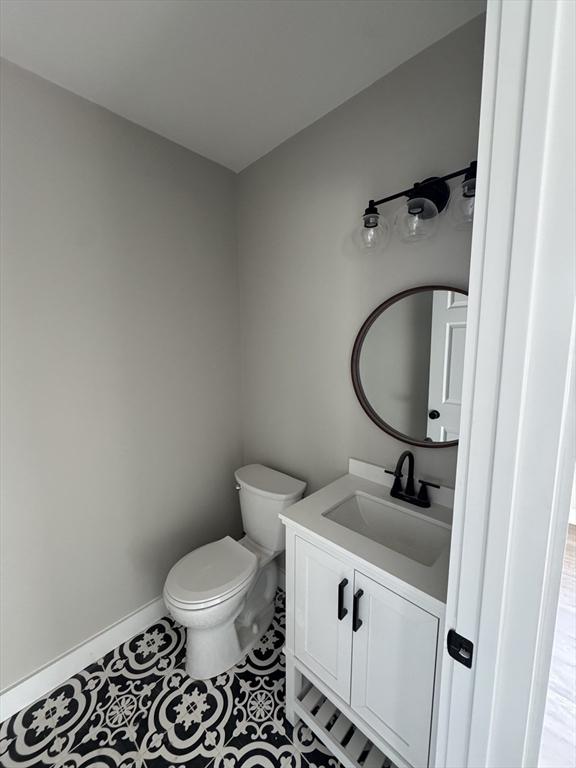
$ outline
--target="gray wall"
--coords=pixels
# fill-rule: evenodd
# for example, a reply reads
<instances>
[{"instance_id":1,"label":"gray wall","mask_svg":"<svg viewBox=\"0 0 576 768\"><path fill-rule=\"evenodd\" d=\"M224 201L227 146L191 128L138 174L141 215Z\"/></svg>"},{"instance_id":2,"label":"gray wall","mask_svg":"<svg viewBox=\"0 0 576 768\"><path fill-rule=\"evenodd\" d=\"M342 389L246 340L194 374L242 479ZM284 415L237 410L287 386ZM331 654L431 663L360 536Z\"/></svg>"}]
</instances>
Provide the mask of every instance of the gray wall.
<instances>
[{"instance_id":1,"label":"gray wall","mask_svg":"<svg viewBox=\"0 0 576 768\"><path fill-rule=\"evenodd\" d=\"M167 570L184 552L226 533L241 534L231 472L243 461L261 461L309 480L312 491L345 471L348 455L391 465L404 446L378 430L357 404L348 374L353 339L365 316L385 298L416 283L443 282L467 286L470 236L445 227L436 240L410 248L394 241L383 257L360 257L348 239L368 199L389 193L429 174L451 170L475 157L480 91L483 19L479 19L416 57L243 172L238 180L232 173L12 65L2 64L2 208L1 387L3 423L1 453L0 687L11 684L159 595ZM417 450L417 469L450 483L454 478L456 450Z\"/></svg>"},{"instance_id":2,"label":"gray wall","mask_svg":"<svg viewBox=\"0 0 576 768\"><path fill-rule=\"evenodd\" d=\"M463 167L476 156L480 96L484 17L479 18L432 46L241 173L239 193L239 234L240 290L243 318L242 362L243 434L246 461L262 461L309 480L312 491L345 471L348 455L391 466L405 446L373 426L356 400L349 377L349 361L355 335L368 313L387 297L416 284L439 283L468 286L470 235L444 225L435 240L407 246L394 239L383 256L359 256L348 239L369 199L390 194L422 178ZM417 470L452 485L455 473L456 449L416 449ZM380 212L391 215L397 206L392 203Z\"/></svg>"},{"instance_id":3,"label":"gray wall","mask_svg":"<svg viewBox=\"0 0 576 768\"><path fill-rule=\"evenodd\" d=\"M238 300L234 220L235 174L11 65L2 64L2 402L1 653L2 686L10 684L159 595L167 571L178 557L212 538L241 531L231 472L241 461L238 415Z\"/></svg>"}]
</instances>

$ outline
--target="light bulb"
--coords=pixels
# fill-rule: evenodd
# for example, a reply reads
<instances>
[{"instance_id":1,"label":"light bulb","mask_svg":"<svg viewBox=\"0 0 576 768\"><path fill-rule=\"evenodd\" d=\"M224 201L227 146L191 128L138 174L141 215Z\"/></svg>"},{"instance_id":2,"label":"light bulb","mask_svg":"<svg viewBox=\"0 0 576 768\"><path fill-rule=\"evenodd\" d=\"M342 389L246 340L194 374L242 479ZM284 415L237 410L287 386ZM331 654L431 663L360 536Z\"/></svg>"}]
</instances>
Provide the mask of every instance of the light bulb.
<instances>
[{"instance_id":1,"label":"light bulb","mask_svg":"<svg viewBox=\"0 0 576 768\"><path fill-rule=\"evenodd\" d=\"M362 218L362 222L354 234L354 240L357 247L362 253L372 253L381 252L387 245L390 235L390 226L387 220L381 217L376 209L368 207L365 212Z\"/></svg>"},{"instance_id":2,"label":"light bulb","mask_svg":"<svg viewBox=\"0 0 576 768\"><path fill-rule=\"evenodd\" d=\"M434 235L438 225L438 210L435 204L430 200L423 197L408 199L407 203L397 211L395 218L395 228L401 240L408 243L424 240Z\"/></svg>"},{"instance_id":3,"label":"light bulb","mask_svg":"<svg viewBox=\"0 0 576 768\"><path fill-rule=\"evenodd\" d=\"M457 229L466 229L471 225L474 215L477 164L474 160L470 165L461 184L451 197L448 212L453 225Z\"/></svg>"},{"instance_id":4,"label":"light bulb","mask_svg":"<svg viewBox=\"0 0 576 768\"><path fill-rule=\"evenodd\" d=\"M472 223L474 215L475 191L476 181L474 177L470 179L465 179L460 186L456 189L451 197L448 209L449 216L453 226L457 229L467 229Z\"/></svg>"}]
</instances>

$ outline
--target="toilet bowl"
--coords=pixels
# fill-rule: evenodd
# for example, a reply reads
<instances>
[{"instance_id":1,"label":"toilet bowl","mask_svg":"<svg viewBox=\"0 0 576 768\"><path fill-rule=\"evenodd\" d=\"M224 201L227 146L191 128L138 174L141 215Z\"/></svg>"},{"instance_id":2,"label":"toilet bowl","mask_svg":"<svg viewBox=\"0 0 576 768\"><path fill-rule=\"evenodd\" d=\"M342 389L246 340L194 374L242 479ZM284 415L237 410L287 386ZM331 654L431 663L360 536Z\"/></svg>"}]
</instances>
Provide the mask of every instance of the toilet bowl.
<instances>
[{"instance_id":1,"label":"toilet bowl","mask_svg":"<svg viewBox=\"0 0 576 768\"><path fill-rule=\"evenodd\" d=\"M251 464L235 472L245 535L239 542L228 536L195 549L176 563L168 574L163 591L164 602L170 615L187 629L186 650L186 668L189 675L196 679L206 679L216 676L236 665L257 642L270 625L274 611L274 597L278 582L276 558L284 549L284 532L278 513L302 497L306 486L304 482L258 464Z\"/></svg>"}]
</instances>

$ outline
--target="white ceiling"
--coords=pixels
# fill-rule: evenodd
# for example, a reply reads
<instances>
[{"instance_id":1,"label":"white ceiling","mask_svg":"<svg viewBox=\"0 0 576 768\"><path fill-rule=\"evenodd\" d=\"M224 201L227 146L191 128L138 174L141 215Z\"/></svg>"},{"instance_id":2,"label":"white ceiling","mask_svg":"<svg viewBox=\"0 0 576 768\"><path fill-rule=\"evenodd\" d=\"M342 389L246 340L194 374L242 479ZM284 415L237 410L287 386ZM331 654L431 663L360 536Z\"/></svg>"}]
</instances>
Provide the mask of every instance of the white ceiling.
<instances>
[{"instance_id":1,"label":"white ceiling","mask_svg":"<svg viewBox=\"0 0 576 768\"><path fill-rule=\"evenodd\" d=\"M379 78L484 10L486 0L1 0L1 56L29 70L213 160L239 171Z\"/></svg>"}]
</instances>

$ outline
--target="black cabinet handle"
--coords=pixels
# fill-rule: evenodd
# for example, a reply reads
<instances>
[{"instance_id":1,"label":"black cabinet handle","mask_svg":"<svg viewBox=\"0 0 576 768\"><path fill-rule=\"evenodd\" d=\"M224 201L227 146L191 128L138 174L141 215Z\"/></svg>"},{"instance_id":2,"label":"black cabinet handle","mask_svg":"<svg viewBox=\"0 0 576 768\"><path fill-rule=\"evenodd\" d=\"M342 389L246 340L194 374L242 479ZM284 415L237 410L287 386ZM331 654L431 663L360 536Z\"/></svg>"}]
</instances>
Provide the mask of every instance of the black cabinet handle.
<instances>
[{"instance_id":1,"label":"black cabinet handle","mask_svg":"<svg viewBox=\"0 0 576 768\"><path fill-rule=\"evenodd\" d=\"M428 415L430 419L435 420L439 418L440 416L440 414L438 410L434 409L430 411Z\"/></svg>"},{"instance_id":2,"label":"black cabinet handle","mask_svg":"<svg viewBox=\"0 0 576 768\"><path fill-rule=\"evenodd\" d=\"M354 594L353 605L353 621L352 619L353 631L355 632L362 626L363 622L358 618L359 610L359 604L360 600L364 593L362 589L360 589Z\"/></svg>"},{"instance_id":3,"label":"black cabinet handle","mask_svg":"<svg viewBox=\"0 0 576 768\"><path fill-rule=\"evenodd\" d=\"M343 620L349 611L344 607L344 593L345 589L348 584L348 579L344 578L338 585L338 619Z\"/></svg>"}]
</instances>

